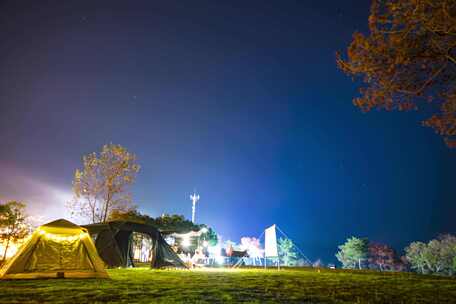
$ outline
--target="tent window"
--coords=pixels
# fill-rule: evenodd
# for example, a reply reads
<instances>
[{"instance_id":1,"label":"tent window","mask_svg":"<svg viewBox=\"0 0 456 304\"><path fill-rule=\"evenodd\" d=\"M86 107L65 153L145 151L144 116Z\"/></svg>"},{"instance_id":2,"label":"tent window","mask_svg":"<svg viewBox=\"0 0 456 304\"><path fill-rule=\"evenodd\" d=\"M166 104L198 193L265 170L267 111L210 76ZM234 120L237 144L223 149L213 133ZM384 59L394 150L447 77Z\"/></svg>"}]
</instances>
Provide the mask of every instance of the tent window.
<instances>
[{"instance_id":1,"label":"tent window","mask_svg":"<svg viewBox=\"0 0 456 304\"><path fill-rule=\"evenodd\" d=\"M132 232L132 244L133 260L134 262L147 263L151 262L153 253L152 249L153 247L153 242L150 236L146 234L136 232Z\"/></svg>"},{"instance_id":2,"label":"tent window","mask_svg":"<svg viewBox=\"0 0 456 304\"><path fill-rule=\"evenodd\" d=\"M98 235L98 233L91 233L90 236L94 243L96 242Z\"/></svg>"}]
</instances>

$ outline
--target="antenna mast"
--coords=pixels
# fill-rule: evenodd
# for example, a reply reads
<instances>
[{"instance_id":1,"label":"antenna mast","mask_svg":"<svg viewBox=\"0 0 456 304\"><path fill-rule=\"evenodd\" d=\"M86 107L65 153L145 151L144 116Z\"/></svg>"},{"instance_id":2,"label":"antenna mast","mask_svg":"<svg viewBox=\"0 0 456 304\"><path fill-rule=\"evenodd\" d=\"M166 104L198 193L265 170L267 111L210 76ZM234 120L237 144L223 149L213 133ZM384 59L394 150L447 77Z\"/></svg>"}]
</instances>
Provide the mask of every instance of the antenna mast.
<instances>
[{"instance_id":1,"label":"antenna mast","mask_svg":"<svg viewBox=\"0 0 456 304\"><path fill-rule=\"evenodd\" d=\"M195 192L191 195L190 194L190 198L192 202L192 223L195 223L196 204L199 201L200 197L200 196L195 193L197 191L193 191Z\"/></svg>"}]
</instances>

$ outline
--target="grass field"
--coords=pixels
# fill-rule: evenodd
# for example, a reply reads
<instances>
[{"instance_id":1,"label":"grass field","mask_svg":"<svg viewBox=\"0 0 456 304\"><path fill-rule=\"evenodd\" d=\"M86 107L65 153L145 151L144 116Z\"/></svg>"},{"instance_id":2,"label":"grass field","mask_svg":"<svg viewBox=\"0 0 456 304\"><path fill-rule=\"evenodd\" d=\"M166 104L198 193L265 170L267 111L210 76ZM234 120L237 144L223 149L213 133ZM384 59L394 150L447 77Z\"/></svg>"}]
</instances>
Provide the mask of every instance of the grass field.
<instances>
[{"instance_id":1,"label":"grass field","mask_svg":"<svg viewBox=\"0 0 456 304\"><path fill-rule=\"evenodd\" d=\"M456 279L436 276L421 276L404 273L389 273L322 270L320 273L313 269L267 270L246 269L238 270L155 270L144 268L134 269L113 269L108 271L112 279L107 280L87 279L83 280L57 279L17 281L0 281L0 303L83 303L110 302L133 303L218 303L222 302L233 303L245 302L252 303L425 303L456 303Z\"/></svg>"}]
</instances>

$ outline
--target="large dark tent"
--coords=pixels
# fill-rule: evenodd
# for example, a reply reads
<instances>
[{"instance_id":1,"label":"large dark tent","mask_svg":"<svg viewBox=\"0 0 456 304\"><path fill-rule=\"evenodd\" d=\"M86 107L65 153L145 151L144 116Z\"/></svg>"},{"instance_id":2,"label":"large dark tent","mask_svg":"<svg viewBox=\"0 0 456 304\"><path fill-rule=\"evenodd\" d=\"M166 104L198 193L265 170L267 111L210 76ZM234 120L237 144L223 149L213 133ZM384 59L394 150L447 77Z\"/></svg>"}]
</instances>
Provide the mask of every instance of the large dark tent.
<instances>
[{"instance_id":1,"label":"large dark tent","mask_svg":"<svg viewBox=\"0 0 456 304\"><path fill-rule=\"evenodd\" d=\"M159 231L154 227L149 225L127 221L113 221L105 223L93 224L84 226L95 240L95 245L97 249L98 253L105 263L111 267L123 267L134 266L132 251L133 233L138 233L149 236L152 242L151 255L151 268L157 268L169 266L176 267L186 267L183 262L165 241Z\"/></svg>"}]
</instances>

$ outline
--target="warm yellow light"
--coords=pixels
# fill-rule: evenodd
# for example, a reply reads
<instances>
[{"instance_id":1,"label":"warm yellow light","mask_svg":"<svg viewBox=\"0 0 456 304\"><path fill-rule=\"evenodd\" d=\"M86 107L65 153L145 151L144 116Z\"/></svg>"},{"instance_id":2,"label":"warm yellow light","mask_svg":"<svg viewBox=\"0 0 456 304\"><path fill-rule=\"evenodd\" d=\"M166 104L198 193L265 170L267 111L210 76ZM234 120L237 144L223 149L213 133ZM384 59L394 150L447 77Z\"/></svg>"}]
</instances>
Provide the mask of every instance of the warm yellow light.
<instances>
[{"instance_id":1,"label":"warm yellow light","mask_svg":"<svg viewBox=\"0 0 456 304\"><path fill-rule=\"evenodd\" d=\"M44 236L47 239L52 240L58 242L63 242L67 241L68 242L72 242L77 240L83 237L82 235L66 236L55 234L49 233L45 233Z\"/></svg>"},{"instance_id":2,"label":"warm yellow light","mask_svg":"<svg viewBox=\"0 0 456 304\"><path fill-rule=\"evenodd\" d=\"M8 245L8 249L6 253L6 257L7 259L12 257L18 252L22 245L26 243L30 240L31 236L32 235L30 235L26 237L26 238L15 241L10 240L9 244ZM1 254L4 254L6 247L6 241L4 242L0 242L0 250Z\"/></svg>"},{"instance_id":3,"label":"warm yellow light","mask_svg":"<svg viewBox=\"0 0 456 304\"><path fill-rule=\"evenodd\" d=\"M10 242L8 245L8 250L6 254L6 257L7 259L10 258L15 255L18 250L20 246L20 244L16 244L16 243L10 241ZM3 255L6 248L6 244L0 243L0 251Z\"/></svg>"}]
</instances>

